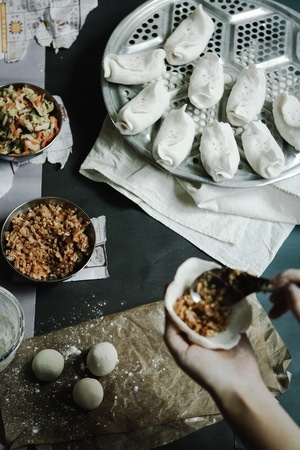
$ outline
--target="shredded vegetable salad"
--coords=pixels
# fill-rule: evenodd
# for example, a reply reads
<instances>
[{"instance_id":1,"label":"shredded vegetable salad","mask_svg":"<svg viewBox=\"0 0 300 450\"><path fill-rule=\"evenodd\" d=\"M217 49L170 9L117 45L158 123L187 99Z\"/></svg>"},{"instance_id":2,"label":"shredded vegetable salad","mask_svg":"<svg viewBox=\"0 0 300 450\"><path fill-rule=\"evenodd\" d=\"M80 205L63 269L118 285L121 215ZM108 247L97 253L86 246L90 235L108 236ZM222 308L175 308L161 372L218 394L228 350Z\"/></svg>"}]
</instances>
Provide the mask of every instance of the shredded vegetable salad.
<instances>
[{"instance_id":1,"label":"shredded vegetable salad","mask_svg":"<svg viewBox=\"0 0 300 450\"><path fill-rule=\"evenodd\" d=\"M20 156L35 153L42 149L52 141L59 131L59 124L57 119L53 113L55 107L54 103L46 98L44 94L37 93L30 87L26 85L16 88L12 85L9 85L0 92L0 154L12 156Z\"/></svg>"}]
</instances>

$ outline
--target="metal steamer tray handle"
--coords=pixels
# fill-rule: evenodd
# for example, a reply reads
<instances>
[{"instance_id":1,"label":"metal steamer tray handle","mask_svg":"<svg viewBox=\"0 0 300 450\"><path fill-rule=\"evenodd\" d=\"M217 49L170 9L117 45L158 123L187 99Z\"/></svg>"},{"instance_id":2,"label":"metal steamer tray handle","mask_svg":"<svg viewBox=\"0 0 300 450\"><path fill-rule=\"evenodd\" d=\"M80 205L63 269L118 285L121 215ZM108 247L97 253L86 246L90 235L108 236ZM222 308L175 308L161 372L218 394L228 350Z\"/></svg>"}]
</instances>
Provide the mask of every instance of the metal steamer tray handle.
<instances>
[{"instance_id":1,"label":"metal steamer tray handle","mask_svg":"<svg viewBox=\"0 0 300 450\"><path fill-rule=\"evenodd\" d=\"M162 48L166 39L180 22L191 14L200 3L215 22L215 31L209 42L206 50L216 53L223 61L225 76L232 82L225 85L225 91L222 100L214 107L204 110L199 110L190 103L187 95L190 76L198 60L183 66L173 66L167 65L166 82L171 95L171 108L178 108L187 102L187 111L194 120L196 127L196 135L191 153L177 169L169 170L173 175L191 181L216 185L222 187L239 188L261 186L291 177L300 173L300 154L282 139L275 126L272 113L272 102L280 92L285 91L299 98L300 88L300 14L274 1L245 1L225 0L189 1L179 2L167 0L150 0L134 11L119 24L112 34L107 44L104 56L110 53L121 54L152 50L158 48ZM285 158L285 168L279 177L271 179L262 178L252 170L244 157L240 144L241 157L239 168L232 179L217 183L206 173L201 164L199 154L200 136L205 126L215 120L227 122L225 107L230 90L241 70L252 63L265 69L267 80L267 92L263 108L258 118L266 124L284 152ZM125 103L133 98L142 89L142 85L126 86L107 82L102 75L102 86L105 104L109 115L115 124L118 112ZM137 135L124 137L135 151L151 163L164 170L152 157L151 143L159 128L159 122ZM239 145L242 129L234 128L236 139Z\"/></svg>"}]
</instances>

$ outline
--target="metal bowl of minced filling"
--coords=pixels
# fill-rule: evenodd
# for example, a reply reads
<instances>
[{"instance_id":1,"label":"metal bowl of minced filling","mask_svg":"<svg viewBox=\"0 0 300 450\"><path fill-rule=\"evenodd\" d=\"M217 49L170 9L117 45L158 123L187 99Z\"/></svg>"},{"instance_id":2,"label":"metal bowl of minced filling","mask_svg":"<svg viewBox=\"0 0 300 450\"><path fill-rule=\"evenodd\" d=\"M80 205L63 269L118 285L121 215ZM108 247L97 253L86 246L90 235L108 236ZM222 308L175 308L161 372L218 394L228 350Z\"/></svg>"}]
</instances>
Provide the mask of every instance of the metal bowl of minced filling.
<instances>
[{"instance_id":1,"label":"metal bowl of minced filling","mask_svg":"<svg viewBox=\"0 0 300 450\"><path fill-rule=\"evenodd\" d=\"M0 372L4 370L12 361L24 337L25 324L24 313L22 308L16 297L9 291L3 287L0 286Z\"/></svg>"},{"instance_id":2,"label":"metal bowl of minced filling","mask_svg":"<svg viewBox=\"0 0 300 450\"><path fill-rule=\"evenodd\" d=\"M50 283L62 281L69 279L85 267L92 255L95 246L96 234L92 221L87 214L78 206L68 200L56 197L40 197L24 203L13 210L4 222L1 232L1 242L2 252L7 262L17 274L29 281L44 283Z\"/></svg>"},{"instance_id":3,"label":"metal bowl of minced filling","mask_svg":"<svg viewBox=\"0 0 300 450\"><path fill-rule=\"evenodd\" d=\"M62 125L62 114L60 106L52 94L40 87L29 83L21 82L4 85L0 87L0 159L9 161L20 162L26 161L35 157L48 149L51 144L55 141L60 132Z\"/></svg>"}]
</instances>

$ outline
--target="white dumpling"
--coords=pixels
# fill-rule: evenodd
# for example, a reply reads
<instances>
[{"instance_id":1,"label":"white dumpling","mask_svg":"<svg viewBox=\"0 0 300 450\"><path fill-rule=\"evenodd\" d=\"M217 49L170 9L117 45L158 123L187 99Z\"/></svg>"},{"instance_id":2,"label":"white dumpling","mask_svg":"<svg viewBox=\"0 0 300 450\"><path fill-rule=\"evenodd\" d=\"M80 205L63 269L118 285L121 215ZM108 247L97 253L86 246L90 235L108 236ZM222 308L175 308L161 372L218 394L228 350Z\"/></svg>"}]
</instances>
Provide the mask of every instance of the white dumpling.
<instances>
[{"instance_id":1,"label":"white dumpling","mask_svg":"<svg viewBox=\"0 0 300 450\"><path fill-rule=\"evenodd\" d=\"M90 372L94 375L99 376L103 376L107 375L112 372L115 368L118 362L118 354L116 349L112 343L108 342L99 342L101 343L94 344L89 351L87 357L87 366Z\"/></svg>"},{"instance_id":2,"label":"white dumpling","mask_svg":"<svg viewBox=\"0 0 300 450\"><path fill-rule=\"evenodd\" d=\"M223 66L218 56L214 53L208 52L203 55L194 69L191 76L188 91L188 96L191 103L199 109L203 109L211 107L218 103L222 97L224 90L224 73Z\"/></svg>"},{"instance_id":3,"label":"white dumpling","mask_svg":"<svg viewBox=\"0 0 300 450\"><path fill-rule=\"evenodd\" d=\"M54 349L43 349L36 354L33 359L32 364L32 369L35 375L39 380L44 381L53 381L58 378L61 374L64 368L64 359L61 353Z\"/></svg>"},{"instance_id":4,"label":"white dumpling","mask_svg":"<svg viewBox=\"0 0 300 450\"><path fill-rule=\"evenodd\" d=\"M87 410L92 410L97 408L102 403L104 395L104 391L102 385L98 380L94 378L87 377L81 379L76 382L73 388L72 395L74 402L81 408Z\"/></svg>"},{"instance_id":5,"label":"white dumpling","mask_svg":"<svg viewBox=\"0 0 300 450\"><path fill-rule=\"evenodd\" d=\"M250 122L246 130L241 135L244 153L246 158L253 170L264 178L274 178L280 175L284 167L285 161L283 152L266 125L260 121L255 122Z\"/></svg>"},{"instance_id":6,"label":"white dumpling","mask_svg":"<svg viewBox=\"0 0 300 450\"><path fill-rule=\"evenodd\" d=\"M167 89L163 80L161 80L150 83L138 93L135 97L122 107L118 114L116 126L123 135L134 135L143 131L158 120L168 108L170 103L170 94Z\"/></svg>"},{"instance_id":7,"label":"white dumpling","mask_svg":"<svg viewBox=\"0 0 300 450\"><path fill-rule=\"evenodd\" d=\"M227 118L230 123L235 126L243 126L255 119L258 114L260 113L264 103L266 94L266 78L264 69L258 68L253 64L250 64L248 68L242 69L236 82L233 86L228 99L226 107Z\"/></svg>"},{"instance_id":8,"label":"white dumpling","mask_svg":"<svg viewBox=\"0 0 300 450\"><path fill-rule=\"evenodd\" d=\"M167 287L164 300L166 308L175 324L185 333L190 341L210 349L229 349L238 344L242 333L246 331L251 324L252 318L252 308L250 303L246 298L233 306L226 330L218 333L212 337L203 336L196 332L185 323L174 311L174 305L177 299L182 295L185 290L189 288L194 280L205 271L214 268L221 267L216 263L192 257L188 259L181 264L177 270L174 279Z\"/></svg>"},{"instance_id":9,"label":"white dumpling","mask_svg":"<svg viewBox=\"0 0 300 450\"><path fill-rule=\"evenodd\" d=\"M182 21L168 38L165 43L164 48L166 52L166 58L170 65L181 65L186 64L196 59L205 49L214 31L214 23L210 16L204 11L201 3L194 12L188 17Z\"/></svg>"},{"instance_id":10,"label":"white dumpling","mask_svg":"<svg viewBox=\"0 0 300 450\"><path fill-rule=\"evenodd\" d=\"M240 155L233 131L230 124L221 122L215 121L210 125L206 126L203 131L200 144L200 156L203 167L212 178L217 182L232 178L237 171L240 160Z\"/></svg>"},{"instance_id":11,"label":"white dumpling","mask_svg":"<svg viewBox=\"0 0 300 450\"><path fill-rule=\"evenodd\" d=\"M287 93L289 92L283 92L277 96L273 103L273 113L274 121L278 131L284 140L286 141L298 151L300 151L300 103L298 99L294 96Z\"/></svg>"},{"instance_id":12,"label":"white dumpling","mask_svg":"<svg viewBox=\"0 0 300 450\"><path fill-rule=\"evenodd\" d=\"M178 167L191 151L192 146L195 134L195 124L191 116L186 113L186 104L179 109L170 111L165 117L153 143L152 153L155 161L166 168L170 167L174 168Z\"/></svg>"},{"instance_id":13,"label":"white dumpling","mask_svg":"<svg viewBox=\"0 0 300 450\"><path fill-rule=\"evenodd\" d=\"M166 54L163 49L157 49L155 50L118 55L116 54L108 54L103 60L104 77L110 82L128 85L139 84L143 84L155 80L164 75L166 71L165 58Z\"/></svg>"}]
</instances>

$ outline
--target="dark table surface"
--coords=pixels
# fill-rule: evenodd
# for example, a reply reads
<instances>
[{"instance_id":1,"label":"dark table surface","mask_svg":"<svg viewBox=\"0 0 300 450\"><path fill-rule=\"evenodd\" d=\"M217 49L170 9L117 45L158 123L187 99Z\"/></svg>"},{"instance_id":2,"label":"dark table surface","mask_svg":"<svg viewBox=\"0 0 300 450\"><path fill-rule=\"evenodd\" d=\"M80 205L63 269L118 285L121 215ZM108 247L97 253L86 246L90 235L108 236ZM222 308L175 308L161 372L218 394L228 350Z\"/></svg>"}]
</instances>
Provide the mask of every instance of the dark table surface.
<instances>
[{"instance_id":1,"label":"dark table surface","mask_svg":"<svg viewBox=\"0 0 300 450\"><path fill-rule=\"evenodd\" d=\"M38 286L37 293L35 323L35 334L40 334L96 317L162 299L164 287L170 280L179 264L189 257L194 256L210 259L186 240L149 216L135 204L104 183L95 183L79 174L79 167L90 151L100 131L106 112L102 96L100 81L102 55L107 41L114 29L123 18L144 2L137 0L115 0L111 1L99 1L99 6L89 14L77 39L69 50L61 50L56 54L50 47L46 51L46 88L51 92L61 96L68 111L74 142L72 155L62 171L59 165L43 164L42 194L67 198L80 206L92 217L105 215L107 223L107 248L109 279L57 284L50 287ZM293 361L290 367L293 374L291 388L279 398L290 414L300 423L300 414L297 406L295 391L300 389L300 374L298 349L293 341L299 342L298 325L292 315L288 314L275 325L292 353ZM167 449L204 449L225 450L234 448L234 435L223 421L163 447ZM264 274L272 275L288 267L299 267L298 245L300 236L299 226L295 228ZM299 11L299 3L295 0L284 0L283 4ZM262 303L268 308L267 298L261 298Z\"/></svg>"}]
</instances>

